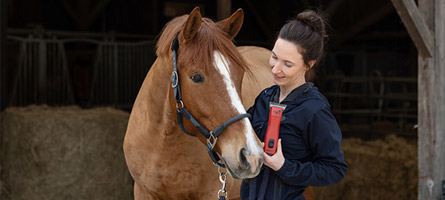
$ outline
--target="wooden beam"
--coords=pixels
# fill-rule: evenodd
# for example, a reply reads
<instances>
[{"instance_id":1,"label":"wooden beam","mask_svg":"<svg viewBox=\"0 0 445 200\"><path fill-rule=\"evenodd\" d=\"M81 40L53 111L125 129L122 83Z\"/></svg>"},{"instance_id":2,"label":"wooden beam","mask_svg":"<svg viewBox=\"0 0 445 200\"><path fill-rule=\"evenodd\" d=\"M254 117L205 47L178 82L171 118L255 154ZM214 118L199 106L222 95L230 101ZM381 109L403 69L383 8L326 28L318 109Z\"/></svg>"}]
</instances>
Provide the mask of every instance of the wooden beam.
<instances>
[{"instance_id":1,"label":"wooden beam","mask_svg":"<svg viewBox=\"0 0 445 200\"><path fill-rule=\"evenodd\" d=\"M78 27L79 25L77 24L81 24L81 21L79 17L74 10L68 3L67 1L63 0L58 0L58 1L62 7L68 15L74 22Z\"/></svg>"},{"instance_id":2,"label":"wooden beam","mask_svg":"<svg viewBox=\"0 0 445 200\"><path fill-rule=\"evenodd\" d=\"M337 0L333 1L330 1L330 3L327 8L326 11L326 12L331 18L334 15L340 6L341 5L343 4L344 0Z\"/></svg>"},{"instance_id":3,"label":"wooden beam","mask_svg":"<svg viewBox=\"0 0 445 200\"><path fill-rule=\"evenodd\" d=\"M410 37L408 33L405 31L375 31L360 35L358 35L356 37L357 39L362 40L376 40L374 39L383 40L391 40L404 38L408 38Z\"/></svg>"},{"instance_id":4,"label":"wooden beam","mask_svg":"<svg viewBox=\"0 0 445 200\"><path fill-rule=\"evenodd\" d=\"M9 96L9 91L7 81L7 76L6 55L7 50L6 47L7 47L6 42L7 36L6 38L7 32L7 16L8 16L7 12L8 0L2 0L0 3L0 77L0 88L0 110L3 110L7 105L7 96ZM2 134L0 132L0 140Z\"/></svg>"},{"instance_id":5,"label":"wooden beam","mask_svg":"<svg viewBox=\"0 0 445 200\"><path fill-rule=\"evenodd\" d=\"M311 4L310 4L309 0L300 0L300 1L303 5L305 9L311 8Z\"/></svg>"},{"instance_id":6,"label":"wooden beam","mask_svg":"<svg viewBox=\"0 0 445 200\"><path fill-rule=\"evenodd\" d=\"M271 39L273 34L271 30L270 31L270 27L265 24L261 14L258 12L254 5L250 2L252 0L243 0L243 1L247 7L247 9L251 12L254 17L256 22L257 22L260 27L260 28L265 34L268 38L266 39Z\"/></svg>"},{"instance_id":7,"label":"wooden beam","mask_svg":"<svg viewBox=\"0 0 445 200\"><path fill-rule=\"evenodd\" d=\"M445 179L445 125L444 121L445 117L445 57L445 1L441 0L418 0L418 5L419 15L425 19L425 26L430 26L432 34L431 57L424 57L419 50L418 63L418 161L419 176L418 189L418 199L427 200L433 200L444 199L445 191L445 187L444 183Z\"/></svg>"},{"instance_id":8,"label":"wooden beam","mask_svg":"<svg viewBox=\"0 0 445 200\"><path fill-rule=\"evenodd\" d=\"M427 25L424 19L414 1L415 0L391 0L395 8L406 28L412 39L420 54L424 57L431 57L433 53L433 39L434 37Z\"/></svg>"},{"instance_id":9,"label":"wooden beam","mask_svg":"<svg viewBox=\"0 0 445 200\"><path fill-rule=\"evenodd\" d=\"M232 0L217 0L217 20L222 20L230 16L231 14L232 5Z\"/></svg>"},{"instance_id":10,"label":"wooden beam","mask_svg":"<svg viewBox=\"0 0 445 200\"><path fill-rule=\"evenodd\" d=\"M110 1L111 0L101 0L101 1L97 3L97 4L92 11L88 17L88 22L87 27L90 27L97 19L103 12L108 5Z\"/></svg>"},{"instance_id":11,"label":"wooden beam","mask_svg":"<svg viewBox=\"0 0 445 200\"><path fill-rule=\"evenodd\" d=\"M435 127L436 131L435 144L435 155L437 156L433 164L434 166L433 173L435 177L434 181L435 181L436 186L433 191L436 199L440 198L443 200L445 199L445 125L444 121L445 117L445 51L445 0L435 0L435 4L434 6L435 10L434 15L435 29L435 68L436 70L435 77L437 89L437 93L436 100L437 104L436 111L436 122Z\"/></svg>"},{"instance_id":12,"label":"wooden beam","mask_svg":"<svg viewBox=\"0 0 445 200\"><path fill-rule=\"evenodd\" d=\"M79 30L88 30L89 28L103 11L106 7L109 4L110 0L100 0L90 12L89 7L89 5L88 0L84 0L76 1L76 9L73 9L73 6L70 5L67 0L58 0L58 1L71 19L75 22L76 25Z\"/></svg>"},{"instance_id":13,"label":"wooden beam","mask_svg":"<svg viewBox=\"0 0 445 200\"><path fill-rule=\"evenodd\" d=\"M333 46L338 46L343 43L349 40L370 26L374 24L389 14L394 10L392 6L389 3L384 5L381 9L379 9L376 11L370 16L362 20L346 29L347 30L343 32L338 34L338 38L334 42Z\"/></svg>"},{"instance_id":14,"label":"wooden beam","mask_svg":"<svg viewBox=\"0 0 445 200\"><path fill-rule=\"evenodd\" d=\"M435 91L434 74L435 73L434 66L434 58L421 56L420 51L417 46L418 52L418 128L418 177L418 199L432 200L434 183L433 178L433 165L432 165L434 158L433 151L434 153L434 139L435 137L434 118L435 113L434 108L435 101L433 100ZM419 10L429 29L434 29L434 0L418 0Z\"/></svg>"}]
</instances>

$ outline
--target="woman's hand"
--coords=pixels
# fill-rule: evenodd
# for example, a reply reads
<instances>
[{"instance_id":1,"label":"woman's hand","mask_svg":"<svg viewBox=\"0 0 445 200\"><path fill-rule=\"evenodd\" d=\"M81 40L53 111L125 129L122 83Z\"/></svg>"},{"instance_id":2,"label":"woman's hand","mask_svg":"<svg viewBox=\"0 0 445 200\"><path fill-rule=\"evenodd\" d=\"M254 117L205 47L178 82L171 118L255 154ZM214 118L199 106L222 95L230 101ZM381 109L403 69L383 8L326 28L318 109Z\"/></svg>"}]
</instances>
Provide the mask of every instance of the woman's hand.
<instances>
[{"instance_id":1,"label":"woman's hand","mask_svg":"<svg viewBox=\"0 0 445 200\"><path fill-rule=\"evenodd\" d=\"M278 171L283 165L285 161L285 159L282 152L281 139L279 139L276 153L272 156L270 156L266 153L263 153L264 163L265 165L269 167L275 171Z\"/></svg>"}]
</instances>

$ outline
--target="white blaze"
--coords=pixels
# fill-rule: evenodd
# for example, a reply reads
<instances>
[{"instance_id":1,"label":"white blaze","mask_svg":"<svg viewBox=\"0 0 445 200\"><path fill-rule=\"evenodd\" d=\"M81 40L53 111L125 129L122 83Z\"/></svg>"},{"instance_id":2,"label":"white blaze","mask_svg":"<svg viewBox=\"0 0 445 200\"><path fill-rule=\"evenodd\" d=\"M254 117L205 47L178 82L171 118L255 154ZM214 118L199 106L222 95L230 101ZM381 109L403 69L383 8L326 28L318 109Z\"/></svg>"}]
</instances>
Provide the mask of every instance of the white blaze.
<instances>
[{"instance_id":1,"label":"white blaze","mask_svg":"<svg viewBox=\"0 0 445 200\"><path fill-rule=\"evenodd\" d=\"M225 57L218 51L214 51L213 55L214 57L214 62L218 71L219 71L223 78L223 81L226 87L227 91L229 95L232 106L240 113L238 114L246 113L246 110L245 110L239 95L235 87L230 75L230 70L228 66L228 63ZM249 119L243 117L242 121L244 125L245 129L244 131L246 138L248 150L250 150L252 154L259 154L261 148L256 144L254 136L254 131L250 125Z\"/></svg>"}]
</instances>

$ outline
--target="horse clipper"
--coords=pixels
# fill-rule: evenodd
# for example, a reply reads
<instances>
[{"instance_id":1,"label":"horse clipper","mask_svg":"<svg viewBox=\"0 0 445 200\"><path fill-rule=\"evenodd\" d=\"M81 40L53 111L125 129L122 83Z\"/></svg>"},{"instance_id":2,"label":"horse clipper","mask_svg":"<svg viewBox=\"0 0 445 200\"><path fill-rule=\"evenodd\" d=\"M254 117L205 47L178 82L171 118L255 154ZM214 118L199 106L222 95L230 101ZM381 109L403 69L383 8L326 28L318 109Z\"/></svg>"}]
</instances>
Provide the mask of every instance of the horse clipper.
<instances>
[{"instance_id":1,"label":"horse clipper","mask_svg":"<svg viewBox=\"0 0 445 200\"><path fill-rule=\"evenodd\" d=\"M286 107L286 105L271 102L270 105L270 110L269 114L268 127L266 133L264 145L264 152L271 156L275 154L277 149L278 142L279 136L279 129L283 111Z\"/></svg>"}]
</instances>

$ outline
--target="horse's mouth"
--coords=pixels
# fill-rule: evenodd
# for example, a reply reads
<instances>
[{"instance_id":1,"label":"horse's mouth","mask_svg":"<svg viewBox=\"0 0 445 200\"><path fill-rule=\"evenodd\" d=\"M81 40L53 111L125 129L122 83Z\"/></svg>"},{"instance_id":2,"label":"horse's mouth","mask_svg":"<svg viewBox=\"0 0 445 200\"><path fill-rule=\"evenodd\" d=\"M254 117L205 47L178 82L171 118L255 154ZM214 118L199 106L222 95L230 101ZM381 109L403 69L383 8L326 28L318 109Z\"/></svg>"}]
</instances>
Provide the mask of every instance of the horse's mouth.
<instances>
[{"instance_id":1,"label":"horse's mouth","mask_svg":"<svg viewBox=\"0 0 445 200\"><path fill-rule=\"evenodd\" d=\"M245 174L248 172L239 171L241 172L237 173L233 170L232 171L231 165L229 165L225 158L222 157L221 159L226 167L227 170L234 179L241 179L252 178L258 175L260 170L259 170L253 174ZM260 169L262 167L258 168Z\"/></svg>"},{"instance_id":2,"label":"horse's mouth","mask_svg":"<svg viewBox=\"0 0 445 200\"><path fill-rule=\"evenodd\" d=\"M233 172L229 165L227 165L226 161L225 163L226 167L230 174L234 179L240 179L240 178L237 174Z\"/></svg>"},{"instance_id":3,"label":"horse's mouth","mask_svg":"<svg viewBox=\"0 0 445 200\"><path fill-rule=\"evenodd\" d=\"M235 173L233 171L228 163L227 163L225 158L221 157L221 159L223 162L227 170L234 179L240 179L240 177Z\"/></svg>"}]
</instances>

